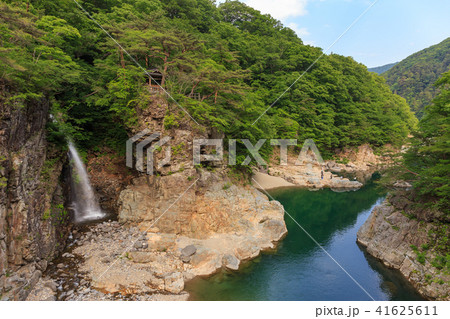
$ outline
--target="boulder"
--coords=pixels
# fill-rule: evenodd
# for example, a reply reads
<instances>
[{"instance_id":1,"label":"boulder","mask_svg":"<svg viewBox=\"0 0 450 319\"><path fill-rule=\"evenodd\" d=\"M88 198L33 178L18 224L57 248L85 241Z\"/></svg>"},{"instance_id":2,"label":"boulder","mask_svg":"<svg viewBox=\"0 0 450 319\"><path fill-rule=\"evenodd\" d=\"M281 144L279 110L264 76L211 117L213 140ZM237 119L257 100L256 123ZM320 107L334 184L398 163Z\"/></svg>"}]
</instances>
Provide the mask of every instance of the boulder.
<instances>
[{"instance_id":1,"label":"boulder","mask_svg":"<svg viewBox=\"0 0 450 319\"><path fill-rule=\"evenodd\" d=\"M57 290L57 284L55 282L51 281L48 281L44 283L44 287L48 287L49 288L54 292L58 291Z\"/></svg>"},{"instance_id":2,"label":"boulder","mask_svg":"<svg viewBox=\"0 0 450 319\"><path fill-rule=\"evenodd\" d=\"M171 293L177 294L183 291L184 287L184 281L182 273L178 272L176 272L164 278L165 290Z\"/></svg>"},{"instance_id":3,"label":"boulder","mask_svg":"<svg viewBox=\"0 0 450 319\"><path fill-rule=\"evenodd\" d=\"M189 257L195 254L197 250L197 248L193 245L189 245L187 246L181 250L181 256L184 257Z\"/></svg>"},{"instance_id":4,"label":"boulder","mask_svg":"<svg viewBox=\"0 0 450 319\"><path fill-rule=\"evenodd\" d=\"M133 252L129 252L128 255L131 260L136 263L148 263L156 261L157 258L156 257L153 253L140 251L135 251Z\"/></svg>"},{"instance_id":5,"label":"boulder","mask_svg":"<svg viewBox=\"0 0 450 319\"><path fill-rule=\"evenodd\" d=\"M239 259L235 256L230 254L227 254L223 256L222 261L223 266L231 270L238 270L239 268L240 263Z\"/></svg>"},{"instance_id":6,"label":"boulder","mask_svg":"<svg viewBox=\"0 0 450 319\"><path fill-rule=\"evenodd\" d=\"M189 256L185 256L181 255L180 257L181 261L185 263L189 263L191 259L191 257Z\"/></svg>"}]
</instances>

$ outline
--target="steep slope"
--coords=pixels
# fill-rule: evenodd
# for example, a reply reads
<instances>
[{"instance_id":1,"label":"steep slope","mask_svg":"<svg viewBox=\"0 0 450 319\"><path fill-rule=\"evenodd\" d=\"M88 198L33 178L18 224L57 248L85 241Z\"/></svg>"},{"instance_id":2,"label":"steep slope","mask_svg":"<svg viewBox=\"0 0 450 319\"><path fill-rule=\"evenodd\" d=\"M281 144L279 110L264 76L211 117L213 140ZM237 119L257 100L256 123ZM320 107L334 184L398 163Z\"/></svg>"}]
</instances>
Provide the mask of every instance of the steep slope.
<instances>
[{"instance_id":1,"label":"steep slope","mask_svg":"<svg viewBox=\"0 0 450 319\"><path fill-rule=\"evenodd\" d=\"M450 62L450 38L447 39L438 44L425 49L410 56L400 62L382 75L390 86L393 92L405 98L411 109L419 119L423 116L424 107L429 104L433 98L437 95L438 91L434 84L441 74L449 70Z\"/></svg>"}]
</instances>

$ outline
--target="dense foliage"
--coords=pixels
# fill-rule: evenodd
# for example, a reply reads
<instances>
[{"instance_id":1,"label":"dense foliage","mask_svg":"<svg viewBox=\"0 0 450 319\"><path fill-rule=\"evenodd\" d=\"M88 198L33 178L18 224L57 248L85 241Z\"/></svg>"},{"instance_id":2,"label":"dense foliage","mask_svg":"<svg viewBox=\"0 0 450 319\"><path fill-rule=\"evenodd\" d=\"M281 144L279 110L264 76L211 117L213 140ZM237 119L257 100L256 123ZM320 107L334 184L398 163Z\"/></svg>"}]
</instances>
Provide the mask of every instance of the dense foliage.
<instances>
[{"instance_id":1,"label":"dense foliage","mask_svg":"<svg viewBox=\"0 0 450 319\"><path fill-rule=\"evenodd\" d=\"M406 99L412 110L416 114L419 119L422 117L425 106L429 105L438 92L437 88L434 84L442 73L447 72L450 67L450 38L447 39L438 44L418 52L408 57L383 74L382 75L390 86L394 93L398 94Z\"/></svg>"},{"instance_id":2,"label":"dense foliage","mask_svg":"<svg viewBox=\"0 0 450 319\"><path fill-rule=\"evenodd\" d=\"M415 135L412 146L404 157L406 165L412 175L414 182L415 189L420 198L424 202L429 203L445 212L450 212L450 72L446 72L438 81L437 84L440 89L440 93L426 109L424 116L419 123L419 128Z\"/></svg>"},{"instance_id":3,"label":"dense foliage","mask_svg":"<svg viewBox=\"0 0 450 319\"><path fill-rule=\"evenodd\" d=\"M136 109L147 105L151 96L146 89L148 78L143 70L158 69L163 73L162 84L183 107L202 125L215 127L231 138L249 138L254 143L261 138L313 138L326 157L336 148L367 143L377 146L389 143L400 144L416 122L404 99L392 93L382 77L367 71L366 67L350 58L333 54L325 55L278 100L276 100L322 53L321 49L305 45L292 30L283 26L280 22L237 1L228 1L217 6L210 0L136 0L78 1L130 54L142 67L140 67L71 0L46 1L4 0L0 2L0 84L14 89L16 93L8 98L17 105L26 100L46 97L52 101L54 116L61 120L49 128L51 138L61 133L70 134L87 148L104 143L121 145L135 122ZM254 121L275 101L274 106L253 126ZM201 99L188 98L190 93L200 94Z\"/></svg>"}]
</instances>

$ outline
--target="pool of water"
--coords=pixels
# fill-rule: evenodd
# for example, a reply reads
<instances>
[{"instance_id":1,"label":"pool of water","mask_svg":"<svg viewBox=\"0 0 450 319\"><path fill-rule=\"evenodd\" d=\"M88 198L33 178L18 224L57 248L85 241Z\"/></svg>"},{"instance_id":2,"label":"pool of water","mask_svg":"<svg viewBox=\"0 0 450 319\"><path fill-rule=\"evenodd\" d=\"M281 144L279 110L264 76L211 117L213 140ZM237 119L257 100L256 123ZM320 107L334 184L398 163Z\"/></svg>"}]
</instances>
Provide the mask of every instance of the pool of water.
<instances>
[{"instance_id":1,"label":"pool of water","mask_svg":"<svg viewBox=\"0 0 450 319\"><path fill-rule=\"evenodd\" d=\"M283 204L286 210L367 292L357 285L290 217L286 215L285 219L289 233L274 252L264 254L255 260L247 263L237 272L223 271L209 278L196 278L187 284L186 290L190 292L192 300L291 300L342 301L371 300L368 293L376 300L423 300L398 271L386 267L379 261L369 255L356 242L356 233L368 217L373 207L384 200L385 194L371 182L362 189L354 192L337 193L330 190L310 191L305 189L291 188L271 191L271 195Z\"/></svg>"}]
</instances>

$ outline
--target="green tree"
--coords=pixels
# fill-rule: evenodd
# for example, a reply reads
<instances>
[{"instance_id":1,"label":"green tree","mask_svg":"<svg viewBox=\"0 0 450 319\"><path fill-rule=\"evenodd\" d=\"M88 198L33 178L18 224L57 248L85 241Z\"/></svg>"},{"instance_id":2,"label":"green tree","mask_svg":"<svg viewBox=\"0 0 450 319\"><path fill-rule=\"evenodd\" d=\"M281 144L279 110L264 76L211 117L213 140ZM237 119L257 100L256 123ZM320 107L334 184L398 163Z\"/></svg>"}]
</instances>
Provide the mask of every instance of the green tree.
<instances>
[{"instance_id":1,"label":"green tree","mask_svg":"<svg viewBox=\"0 0 450 319\"><path fill-rule=\"evenodd\" d=\"M425 110L425 115L419 124L419 128L415 135L415 140L409 151L405 156L406 165L413 174L415 179L414 186L423 201L428 202L448 213L450 208L450 72L446 72L435 84L440 88L441 92Z\"/></svg>"}]
</instances>

